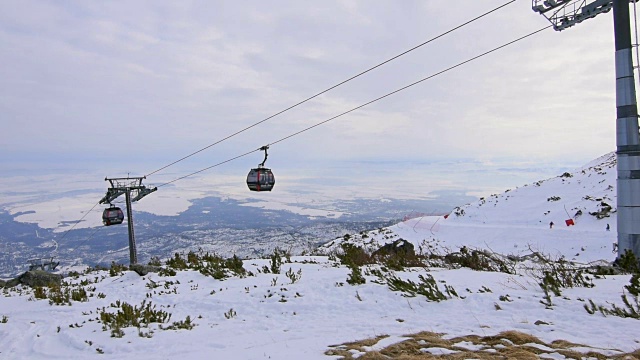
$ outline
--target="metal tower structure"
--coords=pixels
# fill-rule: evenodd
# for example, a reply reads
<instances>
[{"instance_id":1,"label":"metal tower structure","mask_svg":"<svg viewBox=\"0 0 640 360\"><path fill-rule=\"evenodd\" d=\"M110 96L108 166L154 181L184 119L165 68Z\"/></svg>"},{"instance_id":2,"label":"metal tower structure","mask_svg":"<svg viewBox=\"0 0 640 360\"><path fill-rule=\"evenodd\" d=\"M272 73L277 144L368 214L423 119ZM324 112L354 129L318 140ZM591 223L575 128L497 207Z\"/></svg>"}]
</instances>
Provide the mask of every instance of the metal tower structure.
<instances>
[{"instance_id":1,"label":"metal tower structure","mask_svg":"<svg viewBox=\"0 0 640 360\"><path fill-rule=\"evenodd\" d=\"M560 31L593 17L613 9L615 46L616 100L617 113L616 130L617 178L617 223L618 257L622 256L628 250L632 251L636 257L640 260L640 139L632 54L631 30L629 4L632 0L545 0L532 0L532 7L534 11L543 15L552 23L555 30Z\"/></svg>"},{"instance_id":2,"label":"metal tower structure","mask_svg":"<svg viewBox=\"0 0 640 360\"><path fill-rule=\"evenodd\" d=\"M141 181L147 177L128 177L126 178L105 178L105 180L110 182L111 187L107 189L107 194L98 202L101 204L111 203L122 194L125 194L127 215L129 240L130 265L137 264L137 254L133 222L133 217L131 203L139 200L157 190L157 186L151 189L143 185Z\"/></svg>"}]
</instances>

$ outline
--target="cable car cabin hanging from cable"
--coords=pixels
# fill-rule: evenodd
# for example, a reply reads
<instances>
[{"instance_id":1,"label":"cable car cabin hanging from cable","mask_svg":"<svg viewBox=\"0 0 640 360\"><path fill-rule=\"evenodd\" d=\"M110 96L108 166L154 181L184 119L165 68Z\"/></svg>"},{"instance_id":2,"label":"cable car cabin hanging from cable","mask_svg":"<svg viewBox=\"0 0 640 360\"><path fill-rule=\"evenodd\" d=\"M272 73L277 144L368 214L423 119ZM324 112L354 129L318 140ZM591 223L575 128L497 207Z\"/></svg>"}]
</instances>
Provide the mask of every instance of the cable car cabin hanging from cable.
<instances>
[{"instance_id":1,"label":"cable car cabin hanging from cable","mask_svg":"<svg viewBox=\"0 0 640 360\"><path fill-rule=\"evenodd\" d=\"M111 206L111 207L104 210L102 216L103 224L106 226L121 224L124 219L124 215L122 210L118 207Z\"/></svg>"},{"instance_id":2,"label":"cable car cabin hanging from cable","mask_svg":"<svg viewBox=\"0 0 640 360\"><path fill-rule=\"evenodd\" d=\"M263 162L256 168L251 169L247 177L247 185L251 191L271 191L275 184L275 178L271 170L264 167L264 165L267 159L268 155L267 153L268 145L260 148L259 150L265 151L265 156Z\"/></svg>"}]
</instances>

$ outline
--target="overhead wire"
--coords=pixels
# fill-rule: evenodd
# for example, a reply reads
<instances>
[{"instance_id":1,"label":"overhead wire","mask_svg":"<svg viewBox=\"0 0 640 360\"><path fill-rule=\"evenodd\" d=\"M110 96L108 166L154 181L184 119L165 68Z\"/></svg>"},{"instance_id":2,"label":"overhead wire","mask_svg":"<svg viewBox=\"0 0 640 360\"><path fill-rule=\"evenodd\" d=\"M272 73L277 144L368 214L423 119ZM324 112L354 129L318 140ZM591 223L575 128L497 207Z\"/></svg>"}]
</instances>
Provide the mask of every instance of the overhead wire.
<instances>
[{"instance_id":1,"label":"overhead wire","mask_svg":"<svg viewBox=\"0 0 640 360\"><path fill-rule=\"evenodd\" d=\"M296 132L279 139L268 144L269 147L315 128L369 105L412 87L462 66L518 42L530 37L552 27L552 24L544 27L494 48L461 62L407 85L393 91L342 113L320 122ZM167 185L205 171L240 158L261 150L260 148L234 157L216 164L162 184L157 186L159 187Z\"/></svg>"},{"instance_id":2,"label":"overhead wire","mask_svg":"<svg viewBox=\"0 0 640 360\"><path fill-rule=\"evenodd\" d=\"M388 59L351 77L301 101L262 120L240 130L217 141L156 170L149 173L145 177L155 174L188 158L212 147L288 111L313 99L357 78L394 60L459 29L490 14L499 10L516 1L517 0L511 0L430 39ZM336 119L357 110L437 76L498 50L535 34L549 27L548 26L479 55L446 69L401 88L340 114L268 144L274 145ZM261 150L262 149L255 149L208 167L164 183L157 187L162 187L240 158ZM93 207L82 216L70 229L66 230L60 240L64 239L70 231L74 229L99 203L96 203ZM89 238L90 240L96 232L94 231Z\"/></svg>"},{"instance_id":3,"label":"overhead wire","mask_svg":"<svg viewBox=\"0 0 640 360\"><path fill-rule=\"evenodd\" d=\"M93 211L95 207L99 205L101 203L97 202L99 203L94 204L92 208L88 211L78 220L77 220L71 228L65 231L63 235L58 241L60 241L64 239L70 231L74 229L79 223L83 221L86 216L92 211Z\"/></svg>"},{"instance_id":4,"label":"overhead wire","mask_svg":"<svg viewBox=\"0 0 640 360\"><path fill-rule=\"evenodd\" d=\"M159 172L188 158L212 147L273 118L286 112L315 98L357 78L396 59L436 40L488 15L499 10L516 1L517 0L511 0L503 4L474 18L463 23L428 40L407 50L357 74L341 82L311 96L268 117L227 136L215 142L185 156L146 175L147 177Z\"/></svg>"},{"instance_id":5,"label":"overhead wire","mask_svg":"<svg viewBox=\"0 0 640 360\"><path fill-rule=\"evenodd\" d=\"M364 107L388 97L402 91L447 72L480 58L492 53L512 44L527 38L553 26L549 25L519 38L476 56L445 69L405 86L377 98L340 114L311 126L268 144L270 146L281 142L324 124L350 113Z\"/></svg>"},{"instance_id":6,"label":"overhead wire","mask_svg":"<svg viewBox=\"0 0 640 360\"><path fill-rule=\"evenodd\" d=\"M250 151L227 160L221 162L203 169L194 172L189 174L170 181L159 185L157 186L158 188L164 186L165 186L183 179L192 176L210 169L224 164L240 158L261 150L262 149L257 149Z\"/></svg>"},{"instance_id":7,"label":"overhead wire","mask_svg":"<svg viewBox=\"0 0 640 360\"><path fill-rule=\"evenodd\" d=\"M79 244L75 247L78 248L85 244L86 243L93 238L93 237L99 230L103 228L103 226L98 226L100 227L96 227L96 228L89 236L89 237Z\"/></svg>"}]
</instances>

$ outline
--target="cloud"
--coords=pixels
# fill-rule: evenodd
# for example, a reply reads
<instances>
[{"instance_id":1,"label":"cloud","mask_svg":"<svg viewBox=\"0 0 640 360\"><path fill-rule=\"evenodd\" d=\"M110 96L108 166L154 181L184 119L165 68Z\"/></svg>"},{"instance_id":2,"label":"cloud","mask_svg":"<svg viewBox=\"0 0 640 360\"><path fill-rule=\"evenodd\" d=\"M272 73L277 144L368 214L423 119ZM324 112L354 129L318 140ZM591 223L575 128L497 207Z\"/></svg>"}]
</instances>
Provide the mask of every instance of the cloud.
<instances>
[{"instance_id":1,"label":"cloud","mask_svg":"<svg viewBox=\"0 0 640 360\"><path fill-rule=\"evenodd\" d=\"M304 3L283 0L274 2L166 2L52 3L36 1L12 3L0 15L0 115L5 125L0 137L0 150L14 162L28 164L34 159L73 162L94 157L97 168L110 160L124 169L146 160L150 168L162 166L267 117L372 66L499 5L500 1L471 2L455 0L393 2L335 1ZM548 30L274 146L272 151L291 166L306 167L318 160L338 160L463 158L527 160L564 163L567 157L581 163L615 148L615 116L612 29L610 15L603 15L560 33ZM350 109L547 25L547 21L530 9L530 3L517 2L490 15L205 152L188 161L194 166L214 164L288 135Z\"/></svg>"}]
</instances>

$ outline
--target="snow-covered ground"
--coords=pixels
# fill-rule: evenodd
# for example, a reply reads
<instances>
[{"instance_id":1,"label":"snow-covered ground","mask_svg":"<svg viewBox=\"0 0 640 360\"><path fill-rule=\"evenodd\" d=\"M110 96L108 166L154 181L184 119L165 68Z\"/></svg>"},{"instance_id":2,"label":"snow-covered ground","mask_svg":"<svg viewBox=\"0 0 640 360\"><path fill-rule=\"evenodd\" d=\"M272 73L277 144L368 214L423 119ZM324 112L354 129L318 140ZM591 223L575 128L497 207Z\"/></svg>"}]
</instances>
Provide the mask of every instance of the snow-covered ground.
<instances>
[{"instance_id":1,"label":"snow-covered ground","mask_svg":"<svg viewBox=\"0 0 640 360\"><path fill-rule=\"evenodd\" d=\"M446 338L470 335L486 336L514 330L533 335L548 343L560 339L590 347L572 347L579 352L596 351L610 356L640 348L639 320L587 313L583 306L590 300L607 307L611 304L622 306L621 297L631 275L608 276L593 280L595 287L562 288L562 296L552 296L552 307L542 304L545 298L534 271L520 268L516 274L459 269L413 268L395 272L396 276L419 283L419 276L433 276L439 288L452 287L458 295L441 302L428 301L424 296L408 297L391 289L369 270L380 267L363 267L366 284L354 286L347 283L351 270L328 256L297 256L282 264L281 274L265 273L263 269L270 266L270 259L244 260L244 268L255 275L217 280L192 270L168 277L152 274L142 277L131 271L111 277L107 271L95 272L68 281L82 286L92 295L87 302L72 301L72 306L50 305L47 300L36 300L32 290L20 287L4 291L0 301L0 338L0 358L18 359L82 358L103 353L103 357L116 359L316 359L331 358L324 353L334 345L385 335L390 335L369 347L372 351L403 340L406 335L426 331L445 334ZM615 258L612 248L615 238L615 212L610 210L602 220L591 214L603 210L603 202L615 209L615 164L610 154L574 172L485 198L454 210L448 217L417 217L391 227L352 235L348 241L375 248L381 244L402 238L433 252L458 251L460 247L487 249L505 255L522 255L537 251L555 258L562 256L580 263L609 262ZM161 330L157 323L141 330L125 328L123 338L112 337L96 319L101 311L115 312L113 305L118 300L138 307L144 300L173 315L166 325L190 317L196 325L192 330ZM322 250L329 252L347 240L339 238L326 245ZM451 350L434 347L423 352L444 353ZM564 358L549 348L549 358ZM568 218L574 220L575 226L564 225Z\"/></svg>"}]
</instances>

